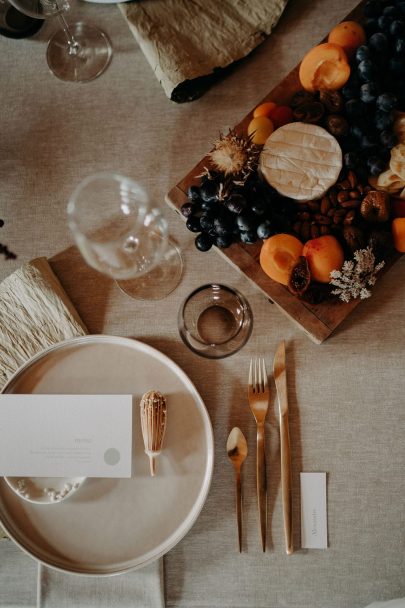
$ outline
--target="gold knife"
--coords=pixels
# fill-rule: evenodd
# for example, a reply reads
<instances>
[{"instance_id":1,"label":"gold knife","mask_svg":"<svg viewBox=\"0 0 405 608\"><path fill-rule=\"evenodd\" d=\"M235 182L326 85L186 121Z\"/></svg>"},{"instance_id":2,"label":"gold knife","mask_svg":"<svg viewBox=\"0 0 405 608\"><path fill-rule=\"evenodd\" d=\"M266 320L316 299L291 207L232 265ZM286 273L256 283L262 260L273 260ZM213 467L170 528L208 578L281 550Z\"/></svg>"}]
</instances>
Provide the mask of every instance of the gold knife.
<instances>
[{"instance_id":1,"label":"gold knife","mask_svg":"<svg viewBox=\"0 0 405 608\"><path fill-rule=\"evenodd\" d=\"M274 358L273 371L277 392L279 407L280 440L281 460L281 478L284 526L286 549L287 554L293 554L292 521L292 485L290 445L288 415L288 403L286 373L286 365L285 342L281 341L278 347Z\"/></svg>"}]
</instances>

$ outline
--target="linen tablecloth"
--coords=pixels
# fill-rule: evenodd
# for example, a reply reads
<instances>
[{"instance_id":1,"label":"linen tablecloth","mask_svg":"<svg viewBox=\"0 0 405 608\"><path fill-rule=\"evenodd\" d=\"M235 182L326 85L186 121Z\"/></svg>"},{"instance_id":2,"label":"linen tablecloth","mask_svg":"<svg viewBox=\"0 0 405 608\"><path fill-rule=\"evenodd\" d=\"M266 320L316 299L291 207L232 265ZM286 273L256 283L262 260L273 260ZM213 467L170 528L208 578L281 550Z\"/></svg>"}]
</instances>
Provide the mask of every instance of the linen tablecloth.
<instances>
[{"instance_id":1,"label":"linen tablecloth","mask_svg":"<svg viewBox=\"0 0 405 608\"><path fill-rule=\"evenodd\" d=\"M0 215L5 222L0 239L19 255L18 260L0 263L1 279L34 256L46 255L90 332L136 337L166 353L185 371L202 395L214 427L215 463L212 488L200 517L186 537L164 557L166 605L171 608L365 608L369 603L405 596L404 531L405 460L404 423L405 259L401 260L378 281L370 299L360 304L333 336L319 346L314 344L213 250L203 255L194 248L194 237L171 210L166 210L172 235L180 242L186 264L182 284L166 299L152 304L129 299L109 280L87 267L72 244L66 221L65 207L73 190L84 177L101 170L116 170L141 182L154 200L163 203L166 192L187 174L211 147L220 130L238 123L325 34L353 8L357 0L290 0L273 34L230 74L192 104L172 104L166 97L116 6L81 2L71 13L70 20L77 16L101 26L113 41L114 57L108 70L98 80L82 86L61 83L47 71L45 45L56 25L49 20L33 39L21 41L1 40L0 79L2 101L0 151L1 200ZM275 348L281 339L286 339L290 353L289 384L294 500L294 543L297 550L291 557L284 554L277 420L273 384L267 426L269 498L268 552L260 552L255 487L255 425L246 401L246 383L250 356L264 355L270 371ZM240 290L248 299L254 314L253 336L240 352L222 361L206 361L190 352L178 337L177 312L186 294L207 281L223 282ZM299 471L328 471L328 516L329 548L325 551L299 551ZM244 465L244 553L238 554L235 522L233 472L224 448L231 427L239 426L247 437L250 453ZM0 550L0 572L5 571Z\"/></svg>"}]
</instances>

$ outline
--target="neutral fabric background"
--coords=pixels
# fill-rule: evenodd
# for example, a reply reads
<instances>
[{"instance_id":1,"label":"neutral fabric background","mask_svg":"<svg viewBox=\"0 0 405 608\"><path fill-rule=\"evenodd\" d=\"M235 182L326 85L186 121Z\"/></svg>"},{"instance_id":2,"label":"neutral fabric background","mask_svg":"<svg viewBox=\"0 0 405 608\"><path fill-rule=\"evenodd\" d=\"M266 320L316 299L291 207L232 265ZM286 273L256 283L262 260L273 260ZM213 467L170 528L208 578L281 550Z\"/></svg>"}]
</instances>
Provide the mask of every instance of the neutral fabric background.
<instances>
[{"instance_id":1,"label":"neutral fabric background","mask_svg":"<svg viewBox=\"0 0 405 608\"><path fill-rule=\"evenodd\" d=\"M181 179L210 147L219 130L237 123L298 62L303 53L354 7L354 1L291 0L273 35L222 82L197 101L180 106L169 102L115 6L81 4L75 11L107 30L116 52L108 72L91 84L77 85L61 83L47 71L44 44L56 25L49 21L34 39L21 41L0 38L1 135L0 140L0 215L7 223L0 231L0 239L20 255L15 262L0 262L0 280L29 258L46 255L90 332L136 337L161 350L179 364L195 383L206 404L214 426L216 458L211 492L200 517L187 537L165 557L166 606L180 608L360 608L373 601L405 596L404 527L404 327L405 263L402 259L378 282L372 299L362 303L326 343L316 346L214 251L204 255L195 251L193 238L173 212L167 209L172 231L183 249L187 269L180 287L164 301L151 304L130 301L112 282L87 268L74 248L65 221L65 206L72 190L83 177L100 170L117 170L142 182L155 199L163 202L166 191ZM255 489L254 422L244 397L249 357L264 354L270 370L276 345L283 337L288 343L295 522L295 546L299 548L299 471L324 471L328 472L329 549L325 551L296 551L290 558L284 554L277 426L273 389L267 427L269 498L269 550L263 556L259 546ZM223 281L239 289L248 297L256 321L250 342L238 354L220 361L206 361L188 351L178 337L176 316L182 299L194 288L206 281ZM0 586L0 605L35 605L35 579L30 587L31 560L13 546L0 544L0 581L13 576L13 588ZM226 436L236 424L246 433L251 454L244 466L245 518L244 553L237 554L233 490L233 472L225 453Z\"/></svg>"}]
</instances>

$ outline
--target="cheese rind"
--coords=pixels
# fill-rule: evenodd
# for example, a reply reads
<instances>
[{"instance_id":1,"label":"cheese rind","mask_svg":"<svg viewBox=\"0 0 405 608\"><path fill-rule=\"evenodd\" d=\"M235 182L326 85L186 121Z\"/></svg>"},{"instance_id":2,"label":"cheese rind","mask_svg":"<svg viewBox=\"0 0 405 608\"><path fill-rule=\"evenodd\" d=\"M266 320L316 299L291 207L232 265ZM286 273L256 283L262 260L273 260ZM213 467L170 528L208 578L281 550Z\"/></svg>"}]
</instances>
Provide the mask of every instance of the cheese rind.
<instances>
[{"instance_id":1,"label":"cheese rind","mask_svg":"<svg viewBox=\"0 0 405 608\"><path fill-rule=\"evenodd\" d=\"M267 182L283 195L299 201L316 199L322 197L329 188L336 183L342 167L342 151L336 139L324 129L316 125L294 122L279 128L266 140L260 158L260 169Z\"/></svg>"}]
</instances>

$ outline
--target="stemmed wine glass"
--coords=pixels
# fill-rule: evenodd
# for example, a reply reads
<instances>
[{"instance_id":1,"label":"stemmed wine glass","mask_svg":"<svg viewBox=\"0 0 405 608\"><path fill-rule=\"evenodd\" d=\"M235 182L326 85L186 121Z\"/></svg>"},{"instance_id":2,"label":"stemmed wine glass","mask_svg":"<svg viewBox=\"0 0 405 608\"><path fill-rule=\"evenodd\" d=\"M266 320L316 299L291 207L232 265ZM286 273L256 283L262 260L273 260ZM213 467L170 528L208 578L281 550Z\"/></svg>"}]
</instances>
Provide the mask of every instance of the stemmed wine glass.
<instances>
[{"instance_id":1,"label":"stemmed wine glass","mask_svg":"<svg viewBox=\"0 0 405 608\"><path fill-rule=\"evenodd\" d=\"M113 173L101 173L85 178L74 191L68 203L68 222L77 244L85 260L90 266L115 279L120 288L129 295L137 299L152 300L162 299L174 290L181 278L183 265L179 250L170 239L168 233L168 225L159 206L151 202L147 194L140 184L124 176Z\"/></svg>"},{"instance_id":2,"label":"stemmed wine glass","mask_svg":"<svg viewBox=\"0 0 405 608\"><path fill-rule=\"evenodd\" d=\"M106 68L111 60L112 50L110 42L106 34L92 25L81 22L68 25L63 13L70 9L69 0L10 0L11 5L24 14L39 19L44 19L50 16L58 16L61 27L49 41L47 49L47 60L50 70L59 78L66 81L83 82L92 80L101 74Z\"/></svg>"}]
</instances>

